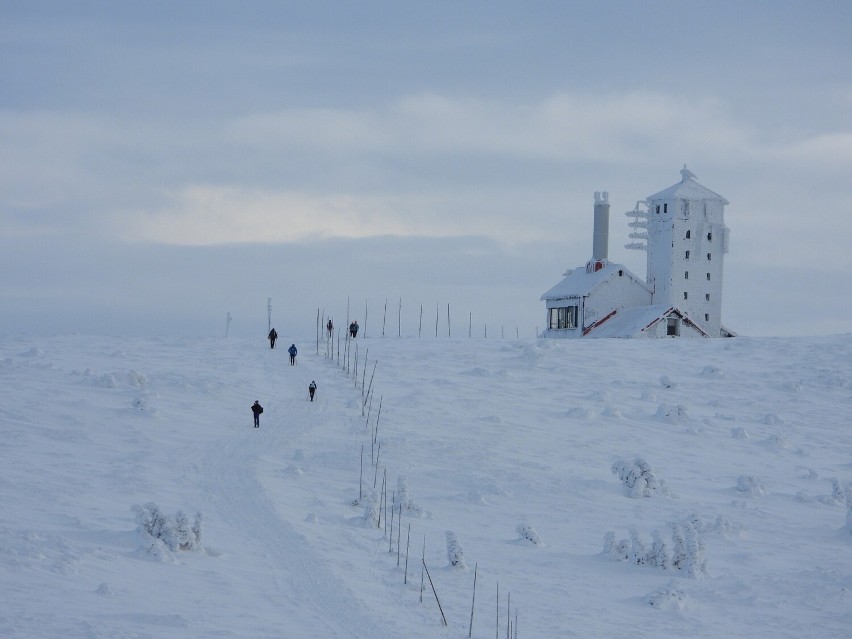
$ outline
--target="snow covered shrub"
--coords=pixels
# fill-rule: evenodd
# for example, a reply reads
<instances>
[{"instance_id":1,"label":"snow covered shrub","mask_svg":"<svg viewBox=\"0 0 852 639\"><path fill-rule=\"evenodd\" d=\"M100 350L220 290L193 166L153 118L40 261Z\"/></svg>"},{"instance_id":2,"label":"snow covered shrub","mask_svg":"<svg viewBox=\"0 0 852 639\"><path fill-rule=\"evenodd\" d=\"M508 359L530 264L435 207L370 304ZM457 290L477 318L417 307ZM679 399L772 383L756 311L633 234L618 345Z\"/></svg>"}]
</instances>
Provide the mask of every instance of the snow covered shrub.
<instances>
[{"instance_id":1,"label":"snow covered shrub","mask_svg":"<svg viewBox=\"0 0 852 639\"><path fill-rule=\"evenodd\" d=\"M457 539L455 533L447 530L446 535L448 559L451 565L460 568L464 568L466 567L463 550Z\"/></svg>"},{"instance_id":2,"label":"snow covered shrub","mask_svg":"<svg viewBox=\"0 0 852 639\"><path fill-rule=\"evenodd\" d=\"M672 424L678 424L688 422L689 418L688 412L686 407L682 405L672 406L664 403L659 406L655 417L660 420L668 422Z\"/></svg>"},{"instance_id":3,"label":"snow covered shrub","mask_svg":"<svg viewBox=\"0 0 852 639\"><path fill-rule=\"evenodd\" d=\"M663 482L657 480L647 462L640 458L636 458L632 461L619 460L615 462L611 469L613 473L618 475L620 480L630 489L630 496L634 498L643 497L649 497L656 494L663 495L670 494Z\"/></svg>"},{"instance_id":4,"label":"snow covered shrub","mask_svg":"<svg viewBox=\"0 0 852 639\"><path fill-rule=\"evenodd\" d=\"M674 548L671 562L672 568L681 571L691 578L698 578L706 573L706 560L704 556L705 545L702 539L691 523L687 521L682 524L674 524L672 535Z\"/></svg>"},{"instance_id":5,"label":"snow covered shrub","mask_svg":"<svg viewBox=\"0 0 852 639\"><path fill-rule=\"evenodd\" d=\"M521 540L527 541L534 545L538 546L542 545L540 537L536 531L529 525L525 523L519 523L516 530Z\"/></svg>"},{"instance_id":6,"label":"snow covered shrub","mask_svg":"<svg viewBox=\"0 0 852 639\"><path fill-rule=\"evenodd\" d=\"M380 508L376 493L372 490L363 495L360 501L364 508L364 512L363 516L364 520L372 525L376 525L379 520L380 512ZM355 504L359 503L357 499Z\"/></svg>"},{"instance_id":7,"label":"snow covered shrub","mask_svg":"<svg viewBox=\"0 0 852 639\"><path fill-rule=\"evenodd\" d=\"M420 506L415 503L411 497L409 492L406 478L400 474L397 481L397 503L400 504L407 513L419 516L422 512Z\"/></svg>"},{"instance_id":8,"label":"snow covered shrub","mask_svg":"<svg viewBox=\"0 0 852 639\"><path fill-rule=\"evenodd\" d=\"M845 531L851 535L852 535L852 487L846 487L846 500L847 514L846 518Z\"/></svg>"},{"instance_id":9,"label":"snow covered shrub","mask_svg":"<svg viewBox=\"0 0 852 639\"><path fill-rule=\"evenodd\" d=\"M680 610L684 608L686 600L686 593L681 589L676 587L674 582L670 582L669 584L648 595L645 600L650 606L659 609L671 609Z\"/></svg>"},{"instance_id":10,"label":"snow covered shrub","mask_svg":"<svg viewBox=\"0 0 852 639\"><path fill-rule=\"evenodd\" d=\"M665 541L659 531L656 530L652 532L652 546L647 558L648 565L665 570L670 568L670 561L668 547Z\"/></svg>"},{"instance_id":11,"label":"snow covered shrub","mask_svg":"<svg viewBox=\"0 0 852 639\"><path fill-rule=\"evenodd\" d=\"M747 431L744 427L735 427L731 429L731 434L732 438L737 439L745 440L749 439L749 435Z\"/></svg>"},{"instance_id":12,"label":"snow covered shrub","mask_svg":"<svg viewBox=\"0 0 852 639\"><path fill-rule=\"evenodd\" d=\"M192 524L183 511L178 511L173 519L164 514L155 503L150 502L142 506L134 505L132 509L136 513L137 529L144 535L164 545L170 551L187 550L195 550L201 548L201 524L203 517L202 513L197 513Z\"/></svg>"},{"instance_id":13,"label":"snow covered shrub","mask_svg":"<svg viewBox=\"0 0 852 639\"><path fill-rule=\"evenodd\" d=\"M707 572L707 564L705 556L705 544L698 532L690 521L672 525L672 555L658 530L653 532L651 548L649 551L635 530L630 530L630 540L624 539L616 543L614 531L605 534L603 554L615 561L624 561L636 565L646 565L663 570L676 570L691 578L699 578Z\"/></svg>"},{"instance_id":14,"label":"snow covered shrub","mask_svg":"<svg viewBox=\"0 0 852 639\"><path fill-rule=\"evenodd\" d=\"M740 492L751 497L756 497L764 494L766 492L758 479L752 476L738 476L736 489Z\"/></svg>"}]
</instances>

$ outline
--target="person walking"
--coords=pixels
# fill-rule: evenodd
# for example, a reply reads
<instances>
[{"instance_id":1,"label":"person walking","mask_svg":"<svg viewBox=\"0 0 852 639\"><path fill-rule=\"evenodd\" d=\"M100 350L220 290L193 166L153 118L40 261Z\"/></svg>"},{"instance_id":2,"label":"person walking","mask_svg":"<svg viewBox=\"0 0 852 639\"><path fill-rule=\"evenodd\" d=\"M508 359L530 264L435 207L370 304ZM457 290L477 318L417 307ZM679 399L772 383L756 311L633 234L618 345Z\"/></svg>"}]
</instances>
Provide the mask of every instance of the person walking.
<instances>
[{"instance_id":1,"label":"person walking","mask_svg":"<svg viewBox=\"0 0 852 639\"><path fill-rule=\"evenodd\" d=\"M310 401L313 402L317 386L315 381L313 381L309 384L308 391L309 391Z\"/></svg>"},{"instance_id":2,"label":"person walking","mask_svg":"<svg viewBox=\"0 0 852 639\"><path fill-rule=\"evenodd\" d=\"M270 348L274 350L276 340L278 336L277 331L273 327L268 334L268 338L270 342Z\"/></svg>"},{"instance_id":3,"label":"person walking","mask_svg":"<svg viewBox=\"0 0 852 639\"><path fill-rule=\"evenodd\" d=\"M357 335L359 327L357 321L358 320L353 320L349 327L350 335L353 340Z\"/></svg>"},{"instance_id":4,"label":"person walking","mask_svg":"<svg viewBox=\"0 0 852 639\"><path fill-rule=\"evenodd\" d=\"M290 356L290 365L294 367L295 363L297 353L297 349L295 346L295 344L291 344L291 346L288 350L288 352Z\"/></svg>"},{"instance_id":5,"label":"person walking","mask_svg":"<svg viewBox=\"0 0 852 639\"><path fill-rule=\"evenodd\" d=\"M331 318L330 317L326 325L326 326L328 337L329 338L331 338L333 333L333 329L334 327L333 322Z\"/></svg>"},{"instance_id":6,"label":"person walking","mask_svg":"<svg viewBox=\"0 0 852 639\"><path fill-rule=\"evenodd\" d=\"M251 407L254 417L254 427L259 429L259 419L260 415L263 411L263 407L259 403L257 399Z\"/></svg>"}]
</instances>

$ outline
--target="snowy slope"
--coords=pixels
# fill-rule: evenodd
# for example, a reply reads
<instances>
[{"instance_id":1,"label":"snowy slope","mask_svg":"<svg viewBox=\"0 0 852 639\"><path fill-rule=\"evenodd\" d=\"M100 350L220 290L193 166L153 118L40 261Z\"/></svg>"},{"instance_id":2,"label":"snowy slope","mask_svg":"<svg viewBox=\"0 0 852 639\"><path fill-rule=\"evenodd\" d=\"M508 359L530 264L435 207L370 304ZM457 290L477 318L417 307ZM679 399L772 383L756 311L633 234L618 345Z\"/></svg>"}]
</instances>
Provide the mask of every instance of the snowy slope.
<instances>
[{"instance_id":1,"label":"snowy slope","mask_svg":"<svg viewBox=\"0 0 852 639\"><path fill-rule=\"evenodd\" d=\"M285 348L271 351L263 341L110 338L106 337L0 338L0 418L2 462L0 473L0 637L467 637L476 569L473 637L505 636L508 619L519 637L725 637L841 637L852 627L852 531L847 527L847 506L834 492L852 485L852 336L795 339L534 341L394 338L358 340L358 370L326 355L326 345L299 339L298 366L289 367ZM634 537L650 552L654 532L674 551L673 531L691 529L699 560L692 572L619 560L603 550L608 532L619 542ZM173 551L138 531L134 506L153 502L167 515L203 513L200 550ZM402 528L366 515L386 476L389 501L405 488ZM635 459L643 460L657 489L635 498L612 468L635 469ZM421 599L421 559L425 558L448 625L446 629L427 577ZM260 429L251 428L250 404L257 399L265 406ZM320 386L316 403L307 402L307 385L314 378ZM363 400L375 366L372 402Z\"/></svg>"}]
</instances>

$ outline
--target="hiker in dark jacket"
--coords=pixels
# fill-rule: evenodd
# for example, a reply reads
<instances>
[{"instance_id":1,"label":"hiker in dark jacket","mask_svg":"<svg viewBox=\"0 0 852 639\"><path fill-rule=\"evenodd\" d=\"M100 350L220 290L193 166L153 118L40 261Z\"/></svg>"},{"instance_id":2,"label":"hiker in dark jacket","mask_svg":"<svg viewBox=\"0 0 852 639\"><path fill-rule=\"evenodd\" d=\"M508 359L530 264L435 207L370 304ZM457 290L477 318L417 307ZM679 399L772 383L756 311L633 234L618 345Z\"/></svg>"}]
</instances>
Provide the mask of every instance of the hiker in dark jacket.
<instances>
[{"instance_id":1,"label":"hiker in dark jacket","mask_svg":"<svg viewBox=\"0 0 852 639\"><path fill-rule=\"evenodd\" d=\"M328 335L328 339L332 337L334 327L333 322L331 318L329 318L326 327Z\"/></svg>"},{"instance_id":2,"label":"hiker in dark jacket","mask_svg":"<svg viewBox=\"0 0 852 639\"><path fill-rule=\"evenodd\" d=\"M309 391L310 401L313 402L317 386L315 381L312 381L309 385L308 389Z\"/></svg>"},{"instance_id":3,"label":"hiker in dark jacket","mask_svg":"<svg viewBox=\"0 0 852 639\"><path fill-rule=\"evenodd\" d=\"M268 338L270 342L270 349L274 349L275 345L275 341L276 341L278 336L277 331L273 327L268 334Z\"/></svg>"},{"instance_id":4,"label":"hiker in dark jacket","mask_svg":"<svg viewBox=\"0 0 852 639\"><path fill-rule=\"evenodd\" d=\"M355 338L357 335L359 328L357 321L354 321L350 324L349 329L351 338Z\"/></svg>"},{"instance_id":5,"label":"hiker in dark jacket","mask_svg":"<svg viewBox=\"0 0 852 639\"><path fill-rule=\"evenodd\" d=\"M263 410L262 406L258 403L257 399L251 407L254 417L254 427L259 429L259 417Z\"/></svg>"},{"instance_id":6,"label":"hiker in dark jacket","mask_svg":"<svg viewBox=\"0 0 852 639\"><path fill-rule=\"evenodd\" d=\"M291 366L295 365L295 360L297 353L297 349L295 346L295 344L291 344L291 346L288 350L288 352L290 356L290 364Z\"/></svg>"}]
</instances>

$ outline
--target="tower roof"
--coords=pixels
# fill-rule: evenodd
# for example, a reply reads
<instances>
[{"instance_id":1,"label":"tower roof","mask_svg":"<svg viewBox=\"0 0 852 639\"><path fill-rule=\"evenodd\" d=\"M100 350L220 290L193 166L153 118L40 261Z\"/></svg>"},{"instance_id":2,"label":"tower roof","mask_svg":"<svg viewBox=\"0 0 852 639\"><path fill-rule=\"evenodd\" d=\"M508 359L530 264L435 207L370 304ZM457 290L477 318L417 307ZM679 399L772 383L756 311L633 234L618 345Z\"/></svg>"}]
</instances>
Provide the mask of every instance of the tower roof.
<instances>
[{"instance_id":1,"label":"tower roof","mask_svg":"<svg viewBox=\"0 0 852 639\"><path fill-rule=\"evenodd\" d=\"M680 171L682 178L680 182L648 197L647 201L666 199L703 200L713 199L719 200L725 205L730 204L724 197L714 192L700 184L696 181L696 177L684 164L684 168Z\"/></svg>"}]
</instances>

